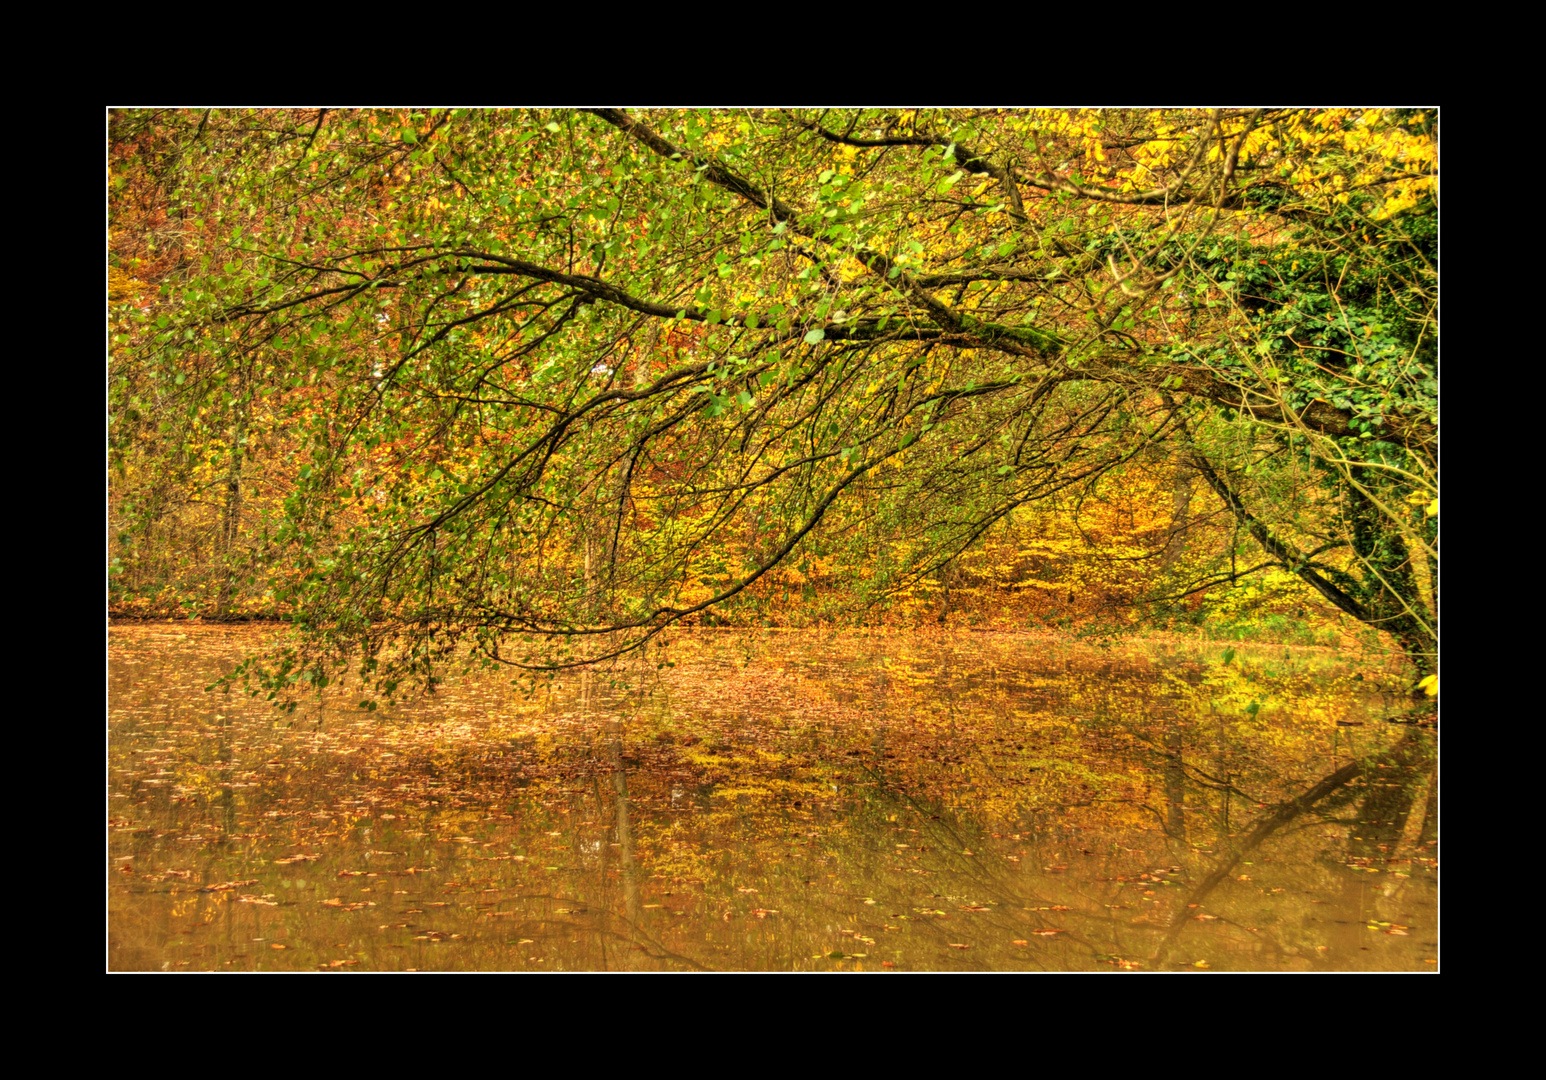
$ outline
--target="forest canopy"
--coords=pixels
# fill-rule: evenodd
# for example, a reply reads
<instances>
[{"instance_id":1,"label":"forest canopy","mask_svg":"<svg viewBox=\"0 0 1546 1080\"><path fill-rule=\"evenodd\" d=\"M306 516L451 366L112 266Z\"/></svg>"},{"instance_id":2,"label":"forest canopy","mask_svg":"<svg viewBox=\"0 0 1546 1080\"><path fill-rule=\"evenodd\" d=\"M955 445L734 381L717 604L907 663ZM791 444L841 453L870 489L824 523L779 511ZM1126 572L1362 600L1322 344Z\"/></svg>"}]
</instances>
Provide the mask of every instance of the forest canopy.
<instances>
[{"instance_id":1,"label":"forest canopy","mask_svg":"<svg viewBox=\"0 0 1546 1080\"><path fill-rule=\"evenodd\" d=\"M1147 491L1105 564L1143 571L1134 600L1162 612L1218 588L1265 581L1389 635L1423 675L1435 670L1437 623L1437 116L1429 110L306 110L120 111L109 116L110 597L124 611L172 595L203 615L280 612L307 641L266 671L271 692L327 682L346 658L382 691L429 679L457 652L530 672L624 654L682 623L748 612L759 618L810 599L821 580L841 580L853 611L924 593L1040 512L1074 515L1118 489ZM1004 565L1006 591L1045 584L1034 560Z\"/></svg>"}]
</instances>

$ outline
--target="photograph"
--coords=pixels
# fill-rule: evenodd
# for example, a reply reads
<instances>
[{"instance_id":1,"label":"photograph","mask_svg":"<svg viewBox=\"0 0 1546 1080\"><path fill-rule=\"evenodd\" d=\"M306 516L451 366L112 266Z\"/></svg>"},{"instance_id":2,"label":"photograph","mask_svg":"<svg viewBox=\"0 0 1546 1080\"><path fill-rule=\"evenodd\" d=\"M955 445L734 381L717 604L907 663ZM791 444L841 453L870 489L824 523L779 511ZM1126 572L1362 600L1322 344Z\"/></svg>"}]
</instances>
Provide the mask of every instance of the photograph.
<instances>
[{"instance_id":1,"label":"photograph","mask_svg":"<svg viewBox=\"0 0 1546 1080\"><path fill-rule=\"evenodd\" d=\"M111 106L107 108L106 972L1099 974L1438 972L1439 108L1408 106L396 106Z\"/></svg>"}]
</instances>

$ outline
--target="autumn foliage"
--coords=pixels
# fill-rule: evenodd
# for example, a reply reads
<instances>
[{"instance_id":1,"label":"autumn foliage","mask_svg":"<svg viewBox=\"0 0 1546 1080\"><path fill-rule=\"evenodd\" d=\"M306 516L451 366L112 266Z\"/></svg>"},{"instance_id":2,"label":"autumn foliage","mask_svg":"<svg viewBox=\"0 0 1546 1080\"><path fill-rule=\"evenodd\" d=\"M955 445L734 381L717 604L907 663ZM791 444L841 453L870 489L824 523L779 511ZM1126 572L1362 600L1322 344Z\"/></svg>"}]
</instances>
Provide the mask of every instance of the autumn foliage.
<instances>
[{"instance_id":1,"label":"autumn foliage","mask_svg":"<svg viewBox=\"0 0 1546 1080\"><path fill-rule=\"evenodd\" d=\"M309 645L268 673L271 687L325 679L346 654L389 690L458 654L539 670L636 649L674 625L952 624L1116 629L1145 625L1321 642L1362 625L1430 671L1436 638L1436 118L1422 111L1225 109L1145 111L401 111L123 112L110 121L111 605L118 615L288 618L309 629Z\"/></svg>"}]
</instances>

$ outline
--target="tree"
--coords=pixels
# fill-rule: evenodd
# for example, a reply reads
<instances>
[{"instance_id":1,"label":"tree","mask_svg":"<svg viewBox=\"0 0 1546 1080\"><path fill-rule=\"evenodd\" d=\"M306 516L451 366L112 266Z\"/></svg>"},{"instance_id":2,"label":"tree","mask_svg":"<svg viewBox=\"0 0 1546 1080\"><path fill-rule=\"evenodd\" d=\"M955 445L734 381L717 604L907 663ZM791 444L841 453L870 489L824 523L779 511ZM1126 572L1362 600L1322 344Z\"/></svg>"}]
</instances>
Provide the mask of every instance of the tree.
<instances>
[{"instance_id":1,"label":"tree","mask_svg":"<svg viewBox=\"0 0 1546 1080\"><path fill-rule=\"evenodd\" d=\"M184 220L185 268L164 278L155 310L123 311L113 372L114 436L130 457L153 389L162 415L268 402L294 456L283 520L269 537L273 586L311 642L271 672L274 687L327 680L331 662L363 646L363 671L390 692L405 678L429 679L455 649L534 671L616 655L838 557L867 597L890 595L949 565L1019 509L1091 484L1139 460L1161 460L1202 482L1237 525L1228 572L1178 583L1159 601L1272 568L1294 574L1340 610L1393 634L1423 673L1432 669L1436 636L1436 120L1433 113L1391 110L662 112L570 111L123 113L112 120L117 152Z\"/></svg>"}]
</instances>

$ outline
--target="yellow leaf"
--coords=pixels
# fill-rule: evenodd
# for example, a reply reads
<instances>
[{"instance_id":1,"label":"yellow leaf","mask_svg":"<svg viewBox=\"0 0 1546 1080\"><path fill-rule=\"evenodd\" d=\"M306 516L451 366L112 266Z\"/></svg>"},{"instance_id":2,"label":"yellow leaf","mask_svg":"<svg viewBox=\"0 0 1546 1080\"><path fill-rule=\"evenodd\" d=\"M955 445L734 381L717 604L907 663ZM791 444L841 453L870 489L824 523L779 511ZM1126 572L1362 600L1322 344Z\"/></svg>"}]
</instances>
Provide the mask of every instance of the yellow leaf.
<instances>
[{"instance_id":1,"label":"yellow leaf","mask_svg":"<svg viewBox=\"0 0 1546 1080\"><path fill-rule=\"evenodd\" d=\"M1436 697L1438 692L1438 680L1436 675L1430 674L1422 679L1417 687L1430 697Z\"/></svg>"}]
</instances>

